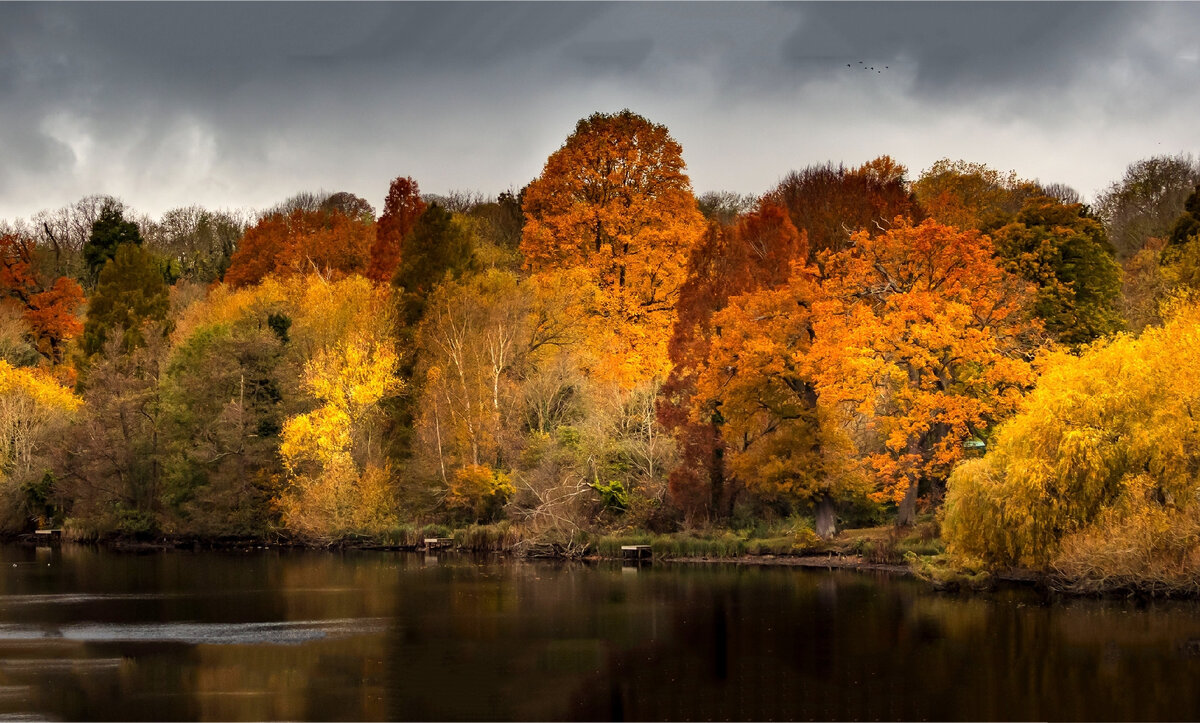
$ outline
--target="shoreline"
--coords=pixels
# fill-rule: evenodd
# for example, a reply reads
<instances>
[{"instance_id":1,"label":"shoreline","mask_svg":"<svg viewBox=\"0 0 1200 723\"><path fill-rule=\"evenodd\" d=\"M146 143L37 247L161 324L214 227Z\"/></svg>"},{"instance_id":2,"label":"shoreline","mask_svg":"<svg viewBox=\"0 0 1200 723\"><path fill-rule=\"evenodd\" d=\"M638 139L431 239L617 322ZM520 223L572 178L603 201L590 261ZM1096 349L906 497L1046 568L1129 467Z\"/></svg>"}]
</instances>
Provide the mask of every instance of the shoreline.
<instances>
[{"instance_id":1,"label":"shoreline","mask_svg":"<svg viewBox=\"0 0 1200 723\"><path fill-rule=\"evenodd\" d=\"M844 570L912 578L937 591L985 592L997 583L1036 587L1050 591L1046 576L1027 570L1009 570L991 574L983 585L963 584L957 580L946 583L922 574L910 564L875 562L864 559L862 555L828 552L815 554L745 554L727 557L711 556L655 556L640 563L692 565L721 564L763 567L791 567L818 570ZM432 552L420 544L392 544L375 541L342 541L325 544L296 540L268 540L248 538L213 539L165 538L154 540L136 540L116 538L93 540L43 539L31 533L7 539L8 543L36 547L70 545L91 546L124 553L142 553L176 551L238 551L271 550L323 551ZM513 561L542 561L625 562L624 557L595 553L579 556L560 554L521 554L512 549L478 549L465 546L442 547L435 551L457 554L486 554ZM1121 593L1092 593L1055 590L1069 597L1115 597Z\"/></svg>"}]
</instances>

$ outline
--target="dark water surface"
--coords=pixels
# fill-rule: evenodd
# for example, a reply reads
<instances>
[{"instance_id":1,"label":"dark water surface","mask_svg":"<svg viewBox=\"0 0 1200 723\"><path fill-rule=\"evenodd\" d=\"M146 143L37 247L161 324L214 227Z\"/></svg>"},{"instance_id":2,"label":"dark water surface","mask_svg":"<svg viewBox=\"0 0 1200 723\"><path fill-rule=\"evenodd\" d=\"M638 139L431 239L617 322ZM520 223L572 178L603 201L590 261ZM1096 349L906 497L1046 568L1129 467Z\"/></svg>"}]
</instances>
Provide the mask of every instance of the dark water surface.
<instances>
[{"instance_id":1,"label":"dark water surface","mask_svg":"<svg viewBox=\"0 0 1200 723\"><path fill-rule=\"evenodd\" d=\"M1171 720L1200 718L1200 604L1084 600L1048 601L1026 590L965 598L934 593L914 581L852 573L724 566L510 563L460 557L378 552L321 553L296 551L119 553L69 546L58 548L0 547L0 718L205 720L710 719L1004 719Z\"/></svg>"}]
</instances>

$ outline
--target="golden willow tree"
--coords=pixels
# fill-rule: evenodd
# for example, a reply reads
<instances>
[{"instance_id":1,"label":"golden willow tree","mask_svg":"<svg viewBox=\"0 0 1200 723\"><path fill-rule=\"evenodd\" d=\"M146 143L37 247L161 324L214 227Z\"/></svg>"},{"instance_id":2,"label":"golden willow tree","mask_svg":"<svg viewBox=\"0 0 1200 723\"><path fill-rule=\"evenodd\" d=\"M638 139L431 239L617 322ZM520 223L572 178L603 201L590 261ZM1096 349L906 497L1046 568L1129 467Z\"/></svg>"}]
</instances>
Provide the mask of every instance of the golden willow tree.
<instances>
[{"instance_id":1,"label":"golden willow tree","mask_svg":"<svg viewBox=\"0 0 1200 723\"><path fill-rule=\"evenodd\" d=\"M526 218L521 249L528 267L535 273L573 267L586 267L600 291L595 300L595 315L601 319L594 344L608 352L605 356L614 365L601 364L601 372L627 386L665 376L668 364L665 347L689 252L703 230L703 220L690 187L679 145L664 127L626 110L615 114L598 113L580 121L563 146L549 157L542 173L524 192L523 208Z\"/></svg>"},{"instance_id":2,"label":"golden willow tree","mask_svg":"<svg viewBox=\"0 0 1200 723\"><path fill-rule=\"evenodd\" d=\"M987 456L960 464L950 478L942 528L949 550L958 560L998 567L1013 565L1054 569L1085 589L1137 588L1200 590L1200 419L1200 304L1178 302L1167 324L1146 330L1139 338L1120 334L1108 343L1094 345L1078 357L1060 352L1023 403L1021 413L999 427Z\"/></svg>"}]
</instances>

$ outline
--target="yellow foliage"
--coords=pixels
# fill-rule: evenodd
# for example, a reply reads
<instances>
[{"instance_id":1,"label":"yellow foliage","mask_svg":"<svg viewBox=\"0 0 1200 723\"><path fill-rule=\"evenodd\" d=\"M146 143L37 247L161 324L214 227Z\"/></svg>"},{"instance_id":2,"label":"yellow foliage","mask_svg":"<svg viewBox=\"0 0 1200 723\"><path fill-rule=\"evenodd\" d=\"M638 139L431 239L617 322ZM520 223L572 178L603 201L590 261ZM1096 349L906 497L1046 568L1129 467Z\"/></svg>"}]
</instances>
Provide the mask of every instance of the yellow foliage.
<instances>
[{"instance_id":1,"label":"yellow foliage","mask_svg":"<svg viewBox=\"0 0 1200 723\"><path fill-rule=\"evenodd\" d=\"M67 420L81 407L81 400L43 371L12 367L7 361L0 360L0 479L6 477L16 469L29 464L38 448L41 436L54 422Z\"/></svg>"},{"instance_id":2,"label":"yellow foliage","mask_svg":"<svg viewBox=\"0 0 1200 723\"><path fill-rule=\"evenodd\" d=\"M943 528L951 554L996 565L1024 565L1043 568L1053 562L1065 537L1076 535L1072 554L1078 554L1079 540L1101 540L1133 525L1143 532L1156 509L1193 510L1200 492L1200 421L1193 415L1200 406L1200 304L1179 305L1165 327L1148 329L1141 337L1120 336L1106 344L1096 344L1079 357L1060 353L1047 361L1047 371L1022 405L1022 412L999 428L987 456L958 466L950 478Z\"/></svg>"},{"instance_id":3,"label":"yellow foliage","mask_svg":"<svg viewBox=\"0 0 1200 723\"><path fill-rule=\"evenodd\" d=\"M450 482L445 499L447 506L453 509L462 509L470 512L476 521L490 519L516 491L508 475L485 465L471 464L456 470Z\"/></svg>"},{"instance_id":4,"label":"yellow foliage","mask_svg":"<svg viewBox=\"0 0 1200 723\"><path fill-rule=\"evenodd\" d=\"M392 339L372 333L365 320L345 318L340 324L354 329L346 339L318 350L305 365L302 383L307 393L324 403L311 412L290 417L282 429L280 451L289 480L278 502L288 527L308 537L326 538L354 532L376 532L394 520L387 470L374 461L382 455L375 422L380 400L399 391L403 383L396 375L398 360ZM302 300L312 304L329 303L336 313L339 309L323 288ZM363 291L357 277L339 283L353 285L348 292ZM341 312L353 316L341 299ZM306 307L315 314L316 306Z\"/></svg>"}]
</instances>

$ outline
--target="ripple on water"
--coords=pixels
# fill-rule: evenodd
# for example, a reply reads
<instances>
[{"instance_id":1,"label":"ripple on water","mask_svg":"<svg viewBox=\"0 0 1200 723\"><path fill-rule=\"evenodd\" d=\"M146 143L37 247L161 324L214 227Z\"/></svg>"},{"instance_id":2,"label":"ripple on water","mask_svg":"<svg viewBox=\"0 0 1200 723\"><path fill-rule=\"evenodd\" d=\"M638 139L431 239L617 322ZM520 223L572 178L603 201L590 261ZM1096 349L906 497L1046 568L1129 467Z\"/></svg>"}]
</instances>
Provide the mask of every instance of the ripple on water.
<instances>
[{"instance_id":1,"label":"ripple on water","mask_svg":"<svg viewBox=\"0 0 1200 723\"><path fill-rule=\"evenodd\" d=\"M385 627L386 620L382 618L351 618L343 619L231 623L176 622L121 624L99 623L80 623L57 626L48 624L38 625L6 624L0 625L0 641L59 639L81 642L169 642L193 644L262 644L293 645L326 638L337 638L381 632Z\"/></svg>"}]
</instances>

